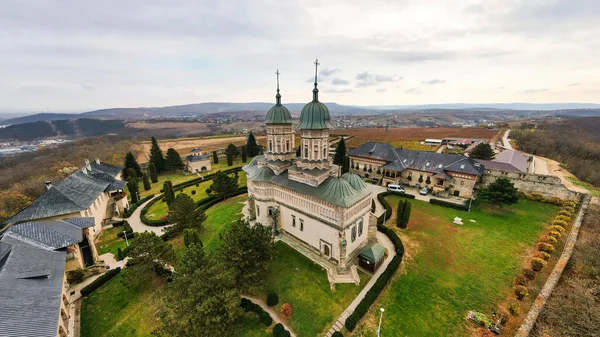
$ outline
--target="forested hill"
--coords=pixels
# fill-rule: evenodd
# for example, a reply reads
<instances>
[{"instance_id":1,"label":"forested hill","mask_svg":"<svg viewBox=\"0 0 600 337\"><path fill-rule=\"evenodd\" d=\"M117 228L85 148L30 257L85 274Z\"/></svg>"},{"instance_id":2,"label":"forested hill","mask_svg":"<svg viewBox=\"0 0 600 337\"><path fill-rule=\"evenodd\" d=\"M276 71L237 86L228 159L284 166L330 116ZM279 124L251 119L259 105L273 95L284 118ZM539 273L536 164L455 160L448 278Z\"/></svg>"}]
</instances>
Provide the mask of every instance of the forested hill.
<instances>
[{"instance_id":1,"label":"forested hill","mask_svg":"<svg viewBox=\"0 0 600 337\"><path fill-rule=\"evenodd\" d=\"M13 125L0 129L0 140L12 140L27 141L58 136L69 137L67 138L80 137L95 136L113 133L120 133L126 129L124 122L120 120L106 120L83 118L84 119L68 120L42 121Z\"/></svg>"}]
</instances>

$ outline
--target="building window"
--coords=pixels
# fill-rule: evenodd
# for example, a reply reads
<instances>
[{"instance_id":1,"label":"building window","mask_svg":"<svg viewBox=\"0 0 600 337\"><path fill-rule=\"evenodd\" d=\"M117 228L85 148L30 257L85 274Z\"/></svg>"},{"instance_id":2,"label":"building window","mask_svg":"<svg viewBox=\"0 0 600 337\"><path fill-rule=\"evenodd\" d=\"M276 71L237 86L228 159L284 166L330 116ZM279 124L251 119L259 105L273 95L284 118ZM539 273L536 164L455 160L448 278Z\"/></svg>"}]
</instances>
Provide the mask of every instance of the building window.
<instances>
[{"instance_id":1,"label":"building window","mask_svg":"<svg viewBox=\"0 0 600 337\"><path fill-rule=\"evenodd\" d=\"M326 148L324 146L323 151L323 157L324 159L327 155L326 152Z\"/></svg>"},{"instance_id":2,"label":"building window","mask_svg":"<svg viewBox=\"0 0 600 337\"><path fill-rule=\"evenodd\" d=\"M358 229L358 236L360 237L362 235L363 231L363 219L361 219L359 220Z\"/></svg>"},{"instance_id":3,"label":"building window","mask_svg":"<svg viewBox=\"0 0 600 337\"><path fill-rule=\"evenodd\" d=\"M300 231L303 231L304 229L304 223L303 219L300 219Z\"/></svg>"},{"instance_id":4,"label":"building window","mask_svg":"<svg viewBox=\"0 0 600 337\"><path fill-rule=\"evenodd\" d=\"M292 217L292 227L296 227L296 218L293 214Z\"/></svg>"},{"instance_id":5,"label":"building window","mask_svg":"<svg viewBox=\"0 0 600 337\"><path fill-rule=\"evenodd\" d=\"M273 151L273 147L272 140L269 140L269 151L273 152L271 151Z\"/></svg>"},{"instance_id":6,"label":"building window","mask_svg":"<svg viewBox=\"0 0 600 337\"><path fill-rule=\"evenodd\" d=\"M272 216L273 214L273 209L272 207L268 207L268 216Z\"/></svg>"},{"instance_id":7,"label":"building window","mask_svg":"<svg viewBox=\"0 0 600 337\"><path fill-rule=\"evenodd\" d=\"M352 227L351 234L351 242L354 242L356 239L356 227L354 227L356 226Z\"/></svg>"},{"instance_id":8,"label":"building window","mask_svg":"<svg viewBox=\"0 0 600 337\"><path fill-rule=\"evenodd\" d=\"M305 145L304 150L304 157L307 158L308 158L308 146Z\"/></svg>"},{"instance_id":9,"label":"building window","mask_svg":"<svg viewBox=\"0 0 600 337\"><path fill-rule=\"evenodd\" d=\"M256 208L256 212L257 216L260 216L260 208L257 204Z\"/></svg>"},{"instance_id":10,"label":"building window","mask_svg":"<svg viewBox=\"0 0 600 337\"><path fill-rule=\"evenodd\" d=\"M460 184L463 185L464 185L464 181L461 181Z\"/></svg>"},{"instance_id":11,"label":"building window","mask_svg":"<svg viewBox=\"0 0 600 337\"><path fill-rule=\"evenodd\" d=\"M286 151L289 152L290 150L290 140L286 140Z\"/></svg>"}]
</instances>

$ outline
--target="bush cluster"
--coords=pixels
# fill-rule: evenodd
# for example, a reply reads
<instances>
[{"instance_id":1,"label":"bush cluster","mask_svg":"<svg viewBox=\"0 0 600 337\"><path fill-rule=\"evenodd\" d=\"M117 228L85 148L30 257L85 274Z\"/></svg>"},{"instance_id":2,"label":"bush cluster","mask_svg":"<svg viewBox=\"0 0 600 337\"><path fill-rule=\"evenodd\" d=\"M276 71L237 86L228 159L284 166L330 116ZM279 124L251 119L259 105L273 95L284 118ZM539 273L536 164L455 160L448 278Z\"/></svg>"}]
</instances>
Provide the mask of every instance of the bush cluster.
<instances>
[{"instance_id":1,"label":"bush cluster","mask_svg":"<svg viewBox=\"0 0 600 337\"><path fill-rule=\"evenodd\" d=\"M538 258L532 258L531 261L531 265L533 270L537 272L541 271L547 264L547 262L542 259Z\"/></svg>"},{"instance_id":2,"label":"bush cluster","mask_svg":"<svg viewBox=\"0 0 600 337\"><path fill-rule=\"evenodd\" d=\"M558 215L561 216L567 217L569 220L572 216L572 213L566 210L562 210L560 211L559 211Z\"/></svg>"},{"instance_id":3,"label":"bush cluster","mask_svg":"<svg viewBox=\"0 0 600 337\"><path fill-rule=\"evenodd\" d=\"M519 275L514 278L513 283L516 286L520 285L522 286L526 286L529 280L524 276L523 275Z\"/></svg>"},{"instance_id":4,"label":"bush cluster","mask_svg":"<svg viewBox=\"0 0 600 337\"><path fill-rule=\"evenodd\" d=\"M561 235L565 233L565 228L561 226L555 225L553 225L549 227L550 232L551 231L556 231L560 233L561 233Z\"/></svg>"},{"instance_id":5,"label":"bush cluster","mask_svg":"<svg viewBox=\"0 0 600 337\"><path fill-rule=\"evenodd\" d=\"M560 226L564 228L565 228L569 225L568 224L566 221L562 220L555 220L552 222L552 226Z\"/></svg>"},{"instance_id":6,"label":"bush cluster","mask_svg":"<svg viewBox=\"0 0 600 337\"><path fill-rule=\"evenodd\" d=\"M524 277L531 281L535 279L535 273L532 269L528 268L523 268L522 271Z\"/></svg>"},{"instance_id":7,"label":"bush cluster","mask_svg":"<svg viewBox=\"0 0 600 337\"><path fill-rule=\"evenodd\" d=\"M547 243L542 242L538 242L536 246L537 250L541 252L552 253L555 249L556 248L552 245Z\"/></svg>"},{"instance_id":8,"label":"bush cluster","mask_svg":"<svg viewBox=\"0 0 600 337\"><path fill-rule=\"evenodd\" d=\"M521 285L518 285L514 287L514 292L518 300L522 300L528 293L528 291L526 287Z\"/></svg>"},{"instance_id":9,"label":"bush cluster","mask_svg":"<svg viewBox=\"0 0 600 337\"><path fill-rule=\"evenodd\" d=\"M87 296L93 292L95 290L107 282L118 274L120 273L121 269L120 267L115 268L117 269L113 269L109 270L104 274L85 287L81 289L80 294L81 292L81 296Z\"/></svg>"},{"instance_id":10,"label":"bush cluster","mask_svg":"<svg viewBox=\"0 0 600 337\"><path fill-rule=\"evenodd\" d=\"M431 198L430 201L431 204L443 206L447 207L464 211L468 211L469 209L469 205L470 199L466 201L464 205L455 204L455 203L448 202L444 200L433 198Z\"/></svg>"},{"instance_id":11,"label":"bush cluster","mask_svg":"<svg viewBox=\"0 0 600 337\"><path fill-rule=\"evenodd\" d=\"M268 306L274 306L278 304L279 300L278 295L275 293L269 293L267 297L267 302L266 302Z\"/></svg>"},{"instance_id":12,"label":"bush cluster","mask_svg":"<svg viewBox=\"0 0 600 337\"><path fill-rule=\"evenodd\" d=\"M514 316L518 316L520 313L520 306L518 302L513 300L512 300L508 302L507 307L509 312Z\"/></svg>"},{"instance_id":13,"label":"bush cluster","mask_svg":"<svg viewBox=\"0 0 600 337\"><path fill-rule=\"evenodd\" d=\"M130 204L130 208L127 210L125 210L122 217L125 218L129 218L138 207L143 204L155 196L152 194L141 199L136 203Z\"/></svg>"},{"instance_id":14,"label":"bush cluster","mask_svg":"<svg viewBox=\"0 0 600 337\"><path fill-rule=\"evenodd\" d=\"M548 243L554 245L558 243L558 241L555 237L551 236L549 236L545 235L541 237L539 241L542 242Z\"/></svg>"},{"instance_id":15,"label":"bush cluster","mask_svg":"<svg viewBox=\"0 0 600 337\"><path fill-rule=\"evenodd\" d=\"M133 238L135 234L132 228L126 220L123 224L123 231L121 231L117 233L117 237L124 239L124 237L126 234L128 239L129 239Z\"/></svg>"},{"instance_id":16,"label":"bush cluster","mask_svg":"<svg viewBox=\"0 0 600 337\"><path fill-rule=\"evenodd\" d=\"M547 201L548 203L553 204L558 206L562 205L564 201L561 198L557 197L551 197L547 199Z\"/></svg>"},{"instance_id":17,"label":"bush cluster","mask_svg":"<svg viewBox=\"0 0 600 337\"><path fill-rule=\"evenodd\" d=\"M71 285L76 284L81 282L85 276L87 272L87 270L82 268L78 268L74 270L72 270L67 272L67 282Z\"/></svg>"},{"instance_id":18,"label":"bush cluster","mask_svg":"<svg viewBox=\"0 0 600 337\"><path fill-rule=\"evenodd\" d=\"M550 259L551 255L549 253L541 251L537 251L539 252L534 253L533 257L538 258L540 258L546 261L548 261Z\"/></svg>"},{"instance_id":19,"label":"bush cluster","mask_svg":"<svg viewBox=\"0 0 600 337\"><path fill-rule=\"evenodd\" d=\"M264 325L266 326L270 326L271 325L273 321L269 313L265 312L260 305L256 304L249 300L245 298L242 298L240 303L240 307L246 312L252 311L258 314L260 322Z\"/></svg>"},{"instance_id":20,"label":"bush cluster","mask_svg":"<svg viewBox=\"0 0 600 337\"><path fill-rule=\"evenodd\" d=\"M559 232L555 231L549 231L548 235L557 239L561 237L561 234Z\"/></svg>"}]
</instances>

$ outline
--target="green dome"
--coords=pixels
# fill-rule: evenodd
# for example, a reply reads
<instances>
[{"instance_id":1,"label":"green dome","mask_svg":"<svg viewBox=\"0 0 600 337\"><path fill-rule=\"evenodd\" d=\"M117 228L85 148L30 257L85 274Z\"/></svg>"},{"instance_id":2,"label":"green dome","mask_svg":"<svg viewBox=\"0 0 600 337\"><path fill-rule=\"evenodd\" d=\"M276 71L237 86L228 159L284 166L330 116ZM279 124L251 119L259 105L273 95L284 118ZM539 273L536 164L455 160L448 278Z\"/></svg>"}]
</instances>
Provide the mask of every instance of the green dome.
<instances>
[{"instance_id":1,"label":"green dome","mask_svg":"<svg viewBox=\"0 0 600 337\"><path fill-rule=\"evenodd\" d=\"M333 127L330 123L330 116L329 111L326 105L318 101L318 90L315 82L315 89L313 89L313 101L306 104L303 108L301 112L300 120L299 129L310 129L314 130L329 129Z\"/></svg>"},{"instance_id":2,"label":"green dome","mask_svg":"<svg viewBox=\"0 0 600 337\"><path fill-rule=\"evenodd\" d=\"M358 175L353 173L348 172L343 174L342 174L341 178L349 182L350 185L356 190L361 190L367 188L367 186L365 182Z\"/></svg>"},{"instance_id":3,"label":"green dome","mask_svg":"<svg viewBox=\"0 0 600 337\"><path fill-rule=\"evenodd\" d=\"M289 111L286 107L279 103L270 109L267 113L265 121L266 124L292 124L292 119L291 115Z\"/></svg>"}]
</instances>

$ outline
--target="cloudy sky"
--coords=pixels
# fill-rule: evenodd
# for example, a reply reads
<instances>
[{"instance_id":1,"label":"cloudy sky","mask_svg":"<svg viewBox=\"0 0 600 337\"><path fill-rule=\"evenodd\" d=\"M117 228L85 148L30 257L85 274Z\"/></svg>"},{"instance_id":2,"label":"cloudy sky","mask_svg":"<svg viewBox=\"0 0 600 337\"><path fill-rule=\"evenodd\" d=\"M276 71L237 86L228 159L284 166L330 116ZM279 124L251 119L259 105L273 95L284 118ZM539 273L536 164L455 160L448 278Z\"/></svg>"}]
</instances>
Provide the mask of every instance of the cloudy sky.
<instances>
[{"instance_id":1,"label":"cloudy sky","mask_svg":"<svg viewBox=\"0 0 600 337\"><path fill-rule=\"evenodd\" d=\"M0 15L0 112L38 111L65 112L115 107L161 106L212 101L246 102L274 100L275 70L280 66L283 103L310 101L315 57L319 58L321 101L356 105L383 105L440 103L553 102L600 102L600 0L301 0L170 0L114 0L92 1L70 0L2 0Z\"/></svg>"}]
</instances>

